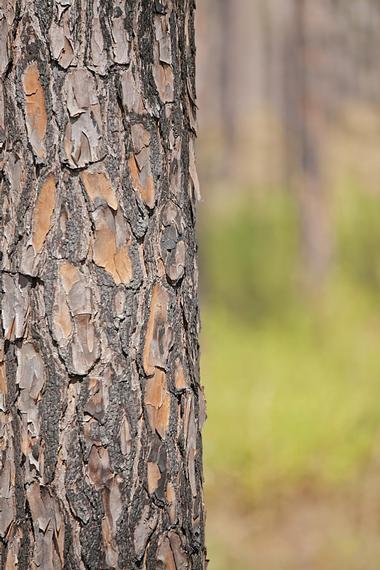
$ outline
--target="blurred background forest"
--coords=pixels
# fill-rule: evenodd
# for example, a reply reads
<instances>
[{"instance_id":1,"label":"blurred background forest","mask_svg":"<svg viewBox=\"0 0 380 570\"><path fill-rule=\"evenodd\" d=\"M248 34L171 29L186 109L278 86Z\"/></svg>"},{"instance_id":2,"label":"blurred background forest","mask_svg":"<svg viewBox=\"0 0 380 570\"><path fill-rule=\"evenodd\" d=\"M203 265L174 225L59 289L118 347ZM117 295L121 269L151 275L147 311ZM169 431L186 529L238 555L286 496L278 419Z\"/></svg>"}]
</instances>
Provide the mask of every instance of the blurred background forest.
<instances>
[{"instance_id":1,"label":"blurred background forest","mask_svg":"<svg viewBox=\"0 0 380 570\"><path fill-rule=\"evenodd\" d=\"M199 134L197 156L203 194L199 226L201 263L202 341L202 371L208 403L208 418L204 436L210 570L378 570L380 566L380 42L380 2L376 0L199 0L197 10Z\"/></svg>"}]
</instances>

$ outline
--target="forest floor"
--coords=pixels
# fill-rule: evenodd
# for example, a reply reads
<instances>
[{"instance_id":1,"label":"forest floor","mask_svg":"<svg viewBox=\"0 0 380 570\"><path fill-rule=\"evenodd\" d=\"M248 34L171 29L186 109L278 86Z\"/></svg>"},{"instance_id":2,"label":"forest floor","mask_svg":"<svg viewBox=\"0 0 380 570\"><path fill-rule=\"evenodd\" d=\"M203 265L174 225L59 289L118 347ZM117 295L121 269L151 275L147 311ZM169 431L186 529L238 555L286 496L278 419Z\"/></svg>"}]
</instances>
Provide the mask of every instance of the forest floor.
<instances>
[{"instance_id":1,"label":"forest floor","mask_svg":"<svg viewBox=\"0 0 380 570\"><path fill-rule=\"evenodd\" d=\"M231 493L224 492L222 496L210 498L208 502L207 534L210 560L209 570L379 570L380 544L378 539L380 530L380 496L378 476L359 483L356 489L352 488L333 494L312 494L307 492L290 497L274 500L273 497L265 504L251 508L241 504Z\"/></svg>"}]
</instances>

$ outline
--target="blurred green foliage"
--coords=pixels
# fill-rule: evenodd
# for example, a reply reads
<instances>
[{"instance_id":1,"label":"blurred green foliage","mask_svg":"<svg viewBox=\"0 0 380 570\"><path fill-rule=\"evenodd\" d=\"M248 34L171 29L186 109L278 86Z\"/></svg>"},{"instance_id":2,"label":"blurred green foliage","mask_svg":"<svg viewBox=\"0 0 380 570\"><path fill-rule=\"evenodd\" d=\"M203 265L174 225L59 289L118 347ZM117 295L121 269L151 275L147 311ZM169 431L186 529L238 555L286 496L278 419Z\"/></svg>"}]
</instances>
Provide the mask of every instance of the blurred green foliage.
<instances>
[{"instance_id":1,"label":"blurred green foliage","mask_svg":"<svg viewBox=\"0 0 380 570\"><path fill-rule=\"evenodd\" d=\"M267 195L258 195L246 200L238 201L232 208L213 216L207 213L207 222L202 223L202 259L204 266L203 273L206 299L211 301L213 305L221 306L238 315L243 320L251 321L264 316L270 313L277 318L287 308L283 301L283 294L289 303L293 301L297 263L297 217L296 208L285 192L272 192Z\"/></svg>"},{"instance_id":2,"label":"blurred green foliage","mask_svg":"<svg viewBox=\"0 0 380 570\"><path fill-rule=\"evenodd\" d=\"M380 437L380 312L377 298L380 282L380 200L378 196L364 193L352 183L334 198L335 260L328 282L318 297L309 297L303 293L300 283L301 266L297 214L292 195L285 192L273 192L246 200L223 212L205 212L201 225L201 236L203 349L202 370L208 403L208 419L205 431L206 482L211 495L222 480L230 480L244 493L246 501L255 501L274 492L302 486L329 487L354 479L379 451Z\"/></svg>"},{"instance_id":3,"label":"blurred green foliage","mask_svg":"<svg viewBox=\"0 0 380 570\"><path fill-rule=\"evenodd\" d=\"M337 223L338 253L337 260L347 279L353 279L365 295L369 290L378 295L380 284L380 257L379 253L380 237L380 199L378 194L373 192L363 192L358 184L348 178L345 183L341 192L335 198L335 218Z\"/></svg>"}]
</instances>

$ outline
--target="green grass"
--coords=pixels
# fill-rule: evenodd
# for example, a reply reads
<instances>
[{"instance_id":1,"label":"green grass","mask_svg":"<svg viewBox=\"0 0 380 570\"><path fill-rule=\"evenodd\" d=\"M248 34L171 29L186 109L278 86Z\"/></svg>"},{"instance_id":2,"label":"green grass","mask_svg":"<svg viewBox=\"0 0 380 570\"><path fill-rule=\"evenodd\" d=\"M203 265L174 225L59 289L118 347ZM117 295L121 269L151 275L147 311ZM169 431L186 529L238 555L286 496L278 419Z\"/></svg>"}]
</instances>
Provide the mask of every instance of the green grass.
<instances>
[{"instance_id":1,"label":"green grass","mask_svg":"<svg viewBox=\"0 0 380 570\"><path fill-rule=\"evenodd\" d=\"M351 198L347 192L345 209L337 220L337 264L320 299L307 300L297 288L298 259L297 254L297 226L292 206L280 195L271 199L267 204L240 208L214 223L210 220L203 234L203 254L207 260L203 316L203 346L202 369L208 404L208 419L205 430L205 454L206 478L210 491L224 478L234 481L249 499L259 499L268 493L304 485L331 487L356 478L374 455L380 443L380 312L376 295L377 273L371 273L371 259L362 260L368 254L380 256L380 234L371 214L363 214L360 198L353 190ZM365 209L372 210L365 196Z\"/></svg>"}]
</instances>

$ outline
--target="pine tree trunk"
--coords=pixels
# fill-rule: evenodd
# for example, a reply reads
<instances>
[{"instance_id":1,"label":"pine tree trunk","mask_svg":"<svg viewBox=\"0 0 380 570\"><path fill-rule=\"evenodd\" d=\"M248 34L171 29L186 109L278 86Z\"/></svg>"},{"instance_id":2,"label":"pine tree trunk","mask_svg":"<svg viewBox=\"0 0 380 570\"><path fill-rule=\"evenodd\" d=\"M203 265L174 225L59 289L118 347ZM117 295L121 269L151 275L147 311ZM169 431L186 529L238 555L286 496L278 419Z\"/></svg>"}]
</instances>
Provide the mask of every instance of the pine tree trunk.
<instances>
[{"instance_id":1,"label":"pine tree trunk","mask_svg":"<svg viewBox=\"0 0 380 570\"><path fill-rule=\"evenodd\" d=\"M138 0L106 2L99 0L0 0L0 197L1 305L2 318L0 355L0 568L11 569L197 569L205 568L201 430L205 415L203 394L199 382L197 275L194 212L198 189L193 146L195 123L193 0Z\"/></svg>"},{"instance_id":2,"label":"pine tree trunk","mask_svg":"<svg viewBox=\"0 0 380 570\"><path fill-rule=\"evenodd\" d=\"M289 171L288 179L292 179L297 198L300 217L300 229L305 287L312 292L318 292L322 287L328 275L331 255L331 240L327 207L327 201L323 170L323 134L324 112L319 93L311 87L311 76L316 73L318 60L315 46L310 46L311 32L317 33L318 22L312 22L314 29L310 25L310 4L305 0L293 0L293 17L291 25L290 36L287 40L284 52L286 73L284 77L285 99L285 113L287 121L287 145L286 152Z\"/></svg>"}]
</instances>

